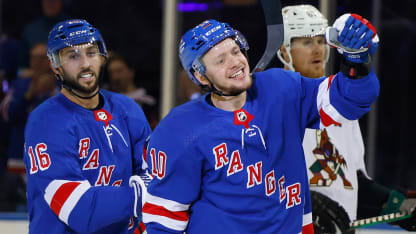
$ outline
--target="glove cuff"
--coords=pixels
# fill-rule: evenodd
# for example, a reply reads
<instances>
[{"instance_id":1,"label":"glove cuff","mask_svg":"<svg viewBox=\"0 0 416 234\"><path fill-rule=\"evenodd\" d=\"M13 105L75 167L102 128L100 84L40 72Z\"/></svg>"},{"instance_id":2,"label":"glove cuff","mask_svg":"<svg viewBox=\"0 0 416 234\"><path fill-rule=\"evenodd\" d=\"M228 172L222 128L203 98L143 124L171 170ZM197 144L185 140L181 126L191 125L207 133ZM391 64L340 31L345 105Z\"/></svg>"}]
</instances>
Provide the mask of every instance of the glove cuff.
<instances>
[{"instance_id":1,"label":"glove cuff","mask_svg":"<svg viewBox=\"0 0 416 234\"><path fill-rule=\"evenodd\" d=\"M405 195L396 190L392 190L389 195L387 202L388 203L385 203L384 207L381 213L381 215L393 213L398 212L400 209L400 207L403 202L406 198Z\"/></svg>"},{"instance_id":2,"label":"glove cuff","mask_svg":"<svg viewBox=\"0 0 416 234\"><path fill-rule=\"evenodd\" d=\"M372 68L371 63L371 59L369 55L367 62L363 63L355 63L348 60L344 57L342 59L340 67L341 72L349 78L352 79L360 79L366 76L370 73Z\"/></svg>"}]
</instances>

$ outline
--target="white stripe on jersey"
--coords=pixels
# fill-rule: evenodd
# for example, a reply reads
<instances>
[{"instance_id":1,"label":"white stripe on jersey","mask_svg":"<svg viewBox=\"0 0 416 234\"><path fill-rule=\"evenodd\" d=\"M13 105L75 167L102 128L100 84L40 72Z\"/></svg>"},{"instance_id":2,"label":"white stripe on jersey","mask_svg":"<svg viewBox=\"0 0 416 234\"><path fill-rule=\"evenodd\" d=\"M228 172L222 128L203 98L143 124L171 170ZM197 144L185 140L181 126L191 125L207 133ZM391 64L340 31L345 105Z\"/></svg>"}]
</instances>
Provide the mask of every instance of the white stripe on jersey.
<instances>
[{"instance_id":1,"label":"white stripe on jersey","mask_svg":"<svg viewBox=\"0 0 416 234\"><path fill-rule=\"evenodd\" d=\"M168 228L179 231L184 231L188 224L189 220L189 216L187 212L190 206L189 204L184 204L152 195L148 193L145 197L146 202L144 206L142 211L143 217L143 222L147 224L148 223L155 222L160 224Z\"/></svg>"},{"instance_id":2,"label":"white stripe on jersey","mask_svg":"<svg viewBox=\"0 0 416 234\"><path fill-rule=\"evenodd\" d=\"M144 202L154 204L160 206L162 206L168 210L173 212L178 211L186 211L189 209L190 205L188 204L184 204L171 200L165 199L160 197L154 196L147 192L146 201Z\"/></svg>"},{"instance_id":3,"label":"white stripe on jersey","mask_svg":"<svg viewBox=\"0 0 416 234\"><path fill-rule=\"evenodd\" d=\"M303 221L302 226L305 226L311 223L312 223L312 213L310 212L311 213L304 214L303 217Z\"/></svg>"},{"instance_id":4,"label":"white stripe on jersey","mask_svg":"<svg viewBox=\"0 0 416 234\"><path fill-rule=\"evenodd\" d=\"M172 229L172 230L183 231L185 230L188 224L188 221L180 221L163 216L155 215L144 213L143 214L143 222L147 224L147 223L154 222L161 224L166 227Z\"/></svg>"},{"instance_id":5,"label":"white stripe on jersey","mask_svg":"<svg viewBox=\"0 0 416 234\"><path fill-rule=\"evenodd\" d=\"M52 200L55 196L60 197L64 196L66 198L59 210L59 214L57 214L60 220L68 225L68 219L73 209L79 200L86 191L91 187L90 183L86 180L82 181L55 180L54 180L46 187L45 192L44 198L50 207L51 206ZM79 183L69 194L57 194L58 190L64 186L70 183L75 183ZM51 209L56 212L52 206ZM62 191L62 193L68 192L66 191Z\"/></svg>"},{"instance_id":6,"label":"white stripe on jersey","mask_svg":"<svg viewBox=\"0 0 416 234\"><path fill-rule=\"evenodd\" d=\"M325 113L335 121L339 123L342 123L346 121L349 121L340 114L330 102L330 86L332 82L331 81L336 78L336 76L326 78L319 86L319 88L317 96L317 108L318 112L322 109ZM320 124L320 128L324 128L325 127L321 120Z\"/></svg>"}]
</instances>

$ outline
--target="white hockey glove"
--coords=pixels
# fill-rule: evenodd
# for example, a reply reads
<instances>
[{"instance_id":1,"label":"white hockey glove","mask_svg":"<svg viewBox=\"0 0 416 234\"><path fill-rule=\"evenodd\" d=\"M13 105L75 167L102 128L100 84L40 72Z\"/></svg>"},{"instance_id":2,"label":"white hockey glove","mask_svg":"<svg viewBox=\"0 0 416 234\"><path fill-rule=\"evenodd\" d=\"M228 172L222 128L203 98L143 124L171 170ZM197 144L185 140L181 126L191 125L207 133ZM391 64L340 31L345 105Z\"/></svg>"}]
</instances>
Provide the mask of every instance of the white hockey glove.
<instances>
[{"instance_id":1,"label":"white hockey glove","mask_svg":"<svg viewBox=\"0 0 416 234\"><path fill-rule=\"evenodd\" d=\"M328 27L326 31L326 38L328 45L337 48L338 52L344 55L348 61L355 63L364 63L368 61L368 54L372 55L375 53L378 47L379 39L374 26L366 19L356 14L352 14L348 13L341 16L335 21L333 27Z\"/></svg>"},{"instance_id":2,"label":"white hockey glove","mask_svg":"<svg viewBox=\"0 0 416 234\"><path fill-rule=\"evenodd\" d=\"M141 213L142 207L144 204L143 200L144 201L147 194L147 187L151 180L152 180L152 176L146 172L145 173L140 175L141 176L135 175L131 176L129 180L129 186L133 188L135 195L134 208L133 206L134 216L137 218L141 218Z\"/></svg>"}]
</instances>

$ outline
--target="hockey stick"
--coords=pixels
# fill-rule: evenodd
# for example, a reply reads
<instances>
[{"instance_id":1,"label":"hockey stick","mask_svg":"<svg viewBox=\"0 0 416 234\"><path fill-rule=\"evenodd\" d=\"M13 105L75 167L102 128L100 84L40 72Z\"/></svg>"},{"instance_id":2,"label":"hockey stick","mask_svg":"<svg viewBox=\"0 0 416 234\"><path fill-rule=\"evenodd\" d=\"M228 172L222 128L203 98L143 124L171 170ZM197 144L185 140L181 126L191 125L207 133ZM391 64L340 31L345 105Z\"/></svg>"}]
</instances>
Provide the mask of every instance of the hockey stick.
<instances>
[{"instance_id":1,"label":"hockey stick","mask_svg":"<svg viewBox=\"0 0 416 234\"><path fill-rule=\"evenodd\" d=\"M269 63L280 47L283 41L284 33L283 20L281 12L281 4L279 0L261 0L261 2L267 26L267 42L265 51L261 58L253 70L255 72L263 71Z\"/></svg>"},{"instance_id":2,"label":"hockey stick","mask_svg":"<svg viewBox=\"0 0 416 234\"><path fill-rule=\"evenodd\" d=\"M413 217L413 214L410 212L400 211L402 212L399 212L388 214L378 216L354 221L350 223L350 229L355 229L370 226L377 224L384 223L388 223L397 221Z\"/></svg>"}]
</instances>

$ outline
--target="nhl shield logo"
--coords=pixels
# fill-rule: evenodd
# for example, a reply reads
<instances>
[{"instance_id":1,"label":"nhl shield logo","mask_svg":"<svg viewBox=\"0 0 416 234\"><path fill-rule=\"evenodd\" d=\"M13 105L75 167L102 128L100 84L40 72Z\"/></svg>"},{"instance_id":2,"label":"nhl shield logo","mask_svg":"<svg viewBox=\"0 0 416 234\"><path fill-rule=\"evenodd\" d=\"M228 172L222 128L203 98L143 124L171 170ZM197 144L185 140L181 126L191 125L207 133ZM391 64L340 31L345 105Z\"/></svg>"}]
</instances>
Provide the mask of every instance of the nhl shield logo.
<instances>
[{"instance_id":1,"label":"nhl shield logo","mask_svg":"<svg viewBox=\"0 0 416 234\"><path fill-rule=\"evenodd\" d=\"M239 110L234 111L234 124L237 125L242 125L246 128L249 128L249 124L254 118L254 116L250 114L250 113L243 109L239 109Z\"/></svg>"},{"instance_id":2,"label":"nhl shield logo","mask_svg":"<svg viewBox=\"0 0 416 234\"><path fill-rule=\"evenodd\" d=\"M100 121L105 123L105 126L108 126L109 122L113 119L112 115L104 109L98 109L100 110L95 110L94 113L95 119L96 121Z\"/></svg>"},{"instance_id":3,"label":"nhl shield logo","mask_svg":"<svg viewBox=\"0 0 416 234\"><path fill-rule=\"evenodd\" d=\"M98 114L97 115L100 120L105 121L107 118L107 116L105 112L101 111L96 113Z\"/></svg>"},{"instance_id":4,"label":"nhl shield logo","mask_svg":"<svg viewBox=\"0 0 416 234\"><path fill-rule=\"evenodd\" d=\"M237 117L239 121L243 122L247 120L247 115L242 111L241 111L237 113Z\"/></svg>"}]
</instances>

